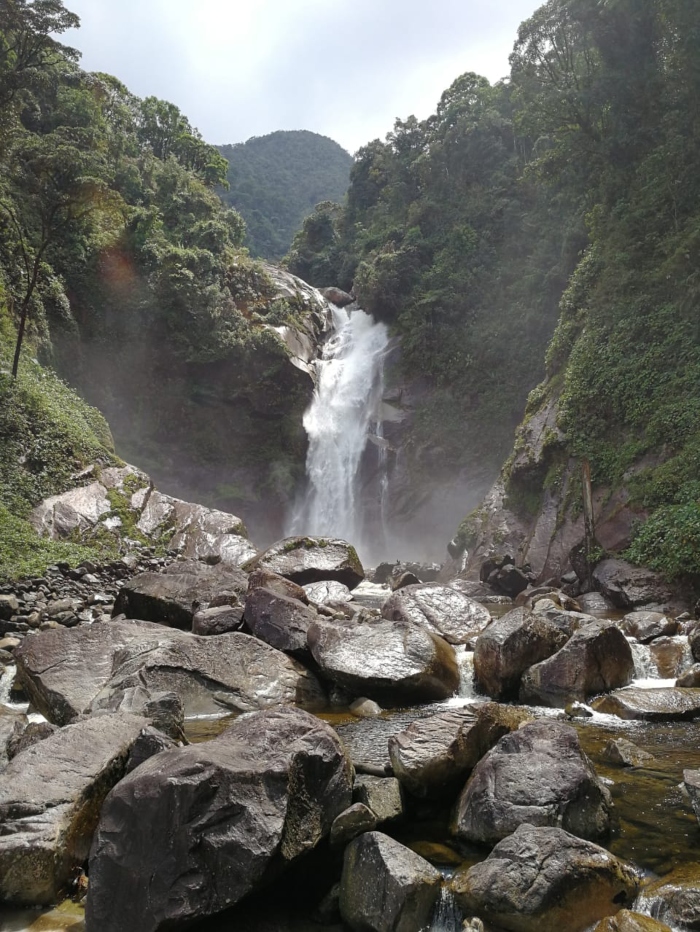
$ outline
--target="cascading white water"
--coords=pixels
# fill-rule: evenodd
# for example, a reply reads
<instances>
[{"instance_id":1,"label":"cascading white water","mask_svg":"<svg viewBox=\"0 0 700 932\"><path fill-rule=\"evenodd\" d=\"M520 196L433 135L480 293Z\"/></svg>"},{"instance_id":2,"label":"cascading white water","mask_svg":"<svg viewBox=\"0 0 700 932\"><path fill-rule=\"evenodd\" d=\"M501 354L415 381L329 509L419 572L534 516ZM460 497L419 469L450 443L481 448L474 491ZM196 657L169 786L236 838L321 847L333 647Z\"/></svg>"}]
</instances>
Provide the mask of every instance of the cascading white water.
<instances>
[{"instance_id":1,"label":"cascading white water","mask_svg":"<svg viewBox=\"0 0 700 932\"><path fill-rule=\"evenodd\" d=\"M386 327L360 309L345 310L332 307L332 332L317 363L317 387L303 421L309 440L306 468L308 486L304 500L295 512L289 530L291 534L308 534L341 537L362 548L362 520L357 501L359 469L382 390L383 362L389 339Z\"/></svg>"}]
</instances>

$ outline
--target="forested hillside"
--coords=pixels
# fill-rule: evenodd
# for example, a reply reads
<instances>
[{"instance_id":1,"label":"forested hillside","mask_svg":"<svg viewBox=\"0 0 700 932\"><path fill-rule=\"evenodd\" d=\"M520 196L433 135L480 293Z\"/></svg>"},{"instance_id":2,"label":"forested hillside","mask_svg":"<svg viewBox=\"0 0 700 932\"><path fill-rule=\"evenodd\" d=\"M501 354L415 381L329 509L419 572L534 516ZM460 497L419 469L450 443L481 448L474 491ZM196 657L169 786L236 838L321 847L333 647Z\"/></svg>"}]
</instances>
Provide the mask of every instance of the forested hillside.
<instances>
[{"instance_id":1,"label":"forested hillside","mask_svg":"<svg viewBox=\"0 0 700 932\"><path fill-rule=\"evenodd\" d=\"M87 461L112 461L111 438L102 418L30 361L48 364L108 416L121 455L135 459L170 490L192 492L235 510L246 496L274 502L282 487L294 484L294 469L303 469L304 436L300 417L307 399L301 373L289 366L284 345L267 325L284 325L305 309L292 291L285 300L264 268L243 249L244 224L239 214L223 204L213 189L225 183L227 161L201 137L174 105L154 98L138 99L112 76L81 71L76 53L55 38L79 22L58 0L14 0L0 5L0 352L3 368L0 378L0 536L7 540L21 531L2 522L21 518L44 496L64 491ZM17 331L24 331L18 378L11 376Z\"/></svg>"},{"instance_id":2,"label":"forested hillside","mask_svg":"<svg viewBox=\"0 0 700 932\"><path fill-rule=\"evenodd\" d=\"M227 179L229 188L220 192L224 202L238 211L245 220L247 232L246 244L254 255L277 261L288 251L293 237L316 204L323 201L338 201L343 198L348 186L352 157L339 145L327 137L308 131L279 131L260 137L254 137L241 144L219 146L218 150L228 161Z\"/></svg>"},{"instance_id":3,"label":"forested hillside","mask_svg":"<svg viewBox=\"0 0 700 932\"><path fill-rule=\"evenodd\" d=\"M508 505L523 517L538 518L543 494L560 491L558 520L580 508L580 485L562 485L570 460L589 459L600 500L620 492L628 515L627 538L634 537L630 555L675 577L700 576L700 294L699 285L700 177L697 172L700 132L700 8L690 0L550 0L519 28L508 80L494 86L472 74L462 75L443 96L434 117L399 121L384 142L376 140L358 152L345 208L324 204L295 238L288 266L319 284L353 282L362 304L393 324L403 340L405 367L429 380L432 390L424 408L423 433L457 463L506 455L516 421L522 417L526 391L545 378L529 399L527 418L550 416L538 450L527 446L527 421L505 472ZM470 544L470 523L462 531Z\"/></svg>"}]
</instances>

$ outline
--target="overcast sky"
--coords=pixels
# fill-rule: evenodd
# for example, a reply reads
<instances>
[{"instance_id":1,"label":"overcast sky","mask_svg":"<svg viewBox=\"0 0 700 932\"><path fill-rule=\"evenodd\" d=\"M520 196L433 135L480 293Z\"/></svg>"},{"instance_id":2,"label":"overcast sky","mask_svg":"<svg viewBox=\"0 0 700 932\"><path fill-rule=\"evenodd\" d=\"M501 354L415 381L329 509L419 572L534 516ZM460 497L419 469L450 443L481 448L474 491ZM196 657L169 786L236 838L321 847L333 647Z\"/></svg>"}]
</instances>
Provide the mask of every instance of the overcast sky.
<instances>
[{"instance_id":1,"label":"overcast sky","mask_svg":"<svg viewBox=\"0 0 700 932\"><path fill-rule=\"evenodd\" d=\"M82 51L82 68L112 73L140 98L153 95L176 104L211 144L233 143L280 129L307 129L332 137L352 153L371 139L387 135L395 119L414 114L421 119L433 112L441 93L462 73L472 70L495 81L508 74L508 58L520 23L542 4L532 0L193 0L64 0L65 6L81 17L81 29L65 34L63 41Z\"/></svg>"}]
</instances>

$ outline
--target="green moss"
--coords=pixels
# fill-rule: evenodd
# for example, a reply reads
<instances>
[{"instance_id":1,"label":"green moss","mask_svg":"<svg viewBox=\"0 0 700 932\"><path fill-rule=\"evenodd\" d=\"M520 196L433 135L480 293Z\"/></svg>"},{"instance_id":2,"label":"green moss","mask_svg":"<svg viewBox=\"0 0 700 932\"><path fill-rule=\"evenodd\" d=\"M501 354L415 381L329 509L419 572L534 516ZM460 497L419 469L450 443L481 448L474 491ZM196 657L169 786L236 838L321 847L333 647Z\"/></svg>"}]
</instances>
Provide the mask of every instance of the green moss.
<instances>
[{"instance_id":1,"label":"green moss","mask_svg":"<svg viewBox=\"0 0 700 932\"><path fill-rule=\"evenodd\" d=\"M45 538L40 538L28 521L11 513L5 505L0 504L0 581L5 582L25 577L42 576L50 565L62 560L75 566L86 559L94 559L98 551L94 545L82 545L70 542L55 541Z\"/></svg>"}]
</instances>

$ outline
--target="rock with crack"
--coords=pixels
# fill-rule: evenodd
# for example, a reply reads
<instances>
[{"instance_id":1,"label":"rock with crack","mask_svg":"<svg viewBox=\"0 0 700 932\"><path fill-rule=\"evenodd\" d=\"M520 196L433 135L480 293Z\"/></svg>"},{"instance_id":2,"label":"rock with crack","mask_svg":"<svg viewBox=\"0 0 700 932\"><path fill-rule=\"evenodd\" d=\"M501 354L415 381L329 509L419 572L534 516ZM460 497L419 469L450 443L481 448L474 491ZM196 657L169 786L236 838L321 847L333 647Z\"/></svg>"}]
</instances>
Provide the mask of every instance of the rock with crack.
<instances>
[{"instance_id":1,"label":"rock with crack","mask_svg":"<svg viewBox=\"0 0 700 932\"><path fill-rule=\"evenodd\" d=\"M364 579L364 571L354 547L345 541L331 538L299 537L292 537L278 541L265 551L260 553L243 565L244 569L249 572L262 568L283 576L302 586L307 584L329 580L334 580L342 583L352 590Z\"/></svg>"},{"instance_id":2,"label":"rock with crack","mask_svg":"<svg viewBox=\"0 0 700 932\"><path fill-rule=\"evenodd\" d=\"M185 630L191 630L195 613L199 610L207 608L214 598L221 605L226 597L234 601L246 591L248 583L247 576L237 566L222 563L212 566L196 561L185 561L172 564L162 573L150 572L139 574L126 582L120 590L114 606L113 616L122 614L129 618L150 621Z\"/></svg>"},{"instance_id":3,"label":"rock with crack","mask_svg":"<svg viewBox=\"0 0 700 932\"><path fill-rule=\"evenodd\" d=\"M325 703L325 694L317 679L298 662L249 635L238 633L204 637L146 622L114 621L66 630L50 630L25 638L16 655L19 681L36 708L52 723L63 725L94 709L113 707L119 696L137 688L150 697L169 692L180 698L186 718L201 715L222 715L234 711L251 711L280 704L296 704L315 708Z\"/></svg>"},{"instance_id":4,"label":"rock with crack","mask_svg":"<svg viewBox=\"0 0 700 932\"><path fill-rule=\"evenodd\" d=\"M351 767L337 734L325 723L297 709L277 709L240 717L217 739L164 753L145 763L119 783L105 801L90 857L90 881L86 911L86 932L154 932L216 914L239 901L317 845L351 801Z\"/></svg>"},{"instance_id":5,"label":"rock with crack","mask_svg":"<svg viewBox=\"0 0 700 932\"><path fill-rule=\"evenodd\" d=\"M452 644L466 644L479 634L491 621L491 615L480 603L453 588L435 583L420 583L399 588L387 599L382 607L382 616L390 620L414 622L439 635Z\"/></svg>"},{"instance_id":6,"label":"rock with crack","mask_svg":"<svg viewBox=\"0 0 700 932\"><path fill-rule=\"evenodd\" d=\"M598 920L633 904L639 883L635 869L601 847L579 838L559 828L541 827L523 824L514 833L497 844L486 860L457 875L452 885L458 902L467 915L478 915L497 928L513 932L581 932Z\"/></svg>"},{"instance_id":7,"label":"rock with crack","mask_svg":"<svg viewBox=\"0 0 700 932\"><path fill-rule=\"evenodd\" d=\"M477 764L458 802L452 831L460 840L493 844L514 832L523 823L539 826L561 827L582 838L598 839L609 834L613 805L610 793L597 776L590 762L581 749L577 733L573 727L552 721L535 721L504 737Z\"/></svg>"},{"instance_id":8,"label":"rock with crack","mask_svg":"<svg viewBox=\"0 0 700 932\"><path fill-rule=\"evenodd\" d=\"M68 726L21 752L11 761L0 780L0 899L8 903L30 905L55 903L75 870L86 860L103 801L110 790L124 775L131 750L148 723L145 719L127 714L115 714L90 718Z\"/></svg>"}]
</instances>

